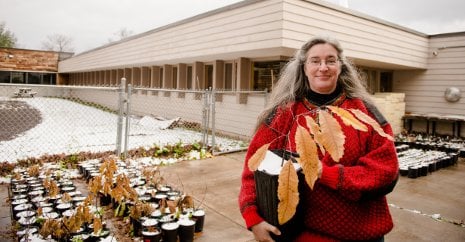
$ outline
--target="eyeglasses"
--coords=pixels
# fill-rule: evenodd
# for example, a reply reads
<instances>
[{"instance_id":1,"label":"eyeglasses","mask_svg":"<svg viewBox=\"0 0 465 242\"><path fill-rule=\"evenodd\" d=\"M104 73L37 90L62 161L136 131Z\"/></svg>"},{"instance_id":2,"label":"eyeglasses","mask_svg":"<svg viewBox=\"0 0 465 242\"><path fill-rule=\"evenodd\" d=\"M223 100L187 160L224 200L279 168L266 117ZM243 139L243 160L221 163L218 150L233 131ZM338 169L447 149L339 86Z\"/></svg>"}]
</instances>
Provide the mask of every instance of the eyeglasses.
<instances>
[{"instance_id":1,"label":"eyeglasses","mask_svg":"<svg viewBox=\"0 0 465 242\"><path fill-rule=\"evenodd\" d=\"M306 61L305 63L313 67L320 67L324 62L326 66L331 67L336 67L339 62L340 61L336 58L330 58L326 60L321 60L317 58L313 58L311 59Z\"/></svg>"}]
</instances>

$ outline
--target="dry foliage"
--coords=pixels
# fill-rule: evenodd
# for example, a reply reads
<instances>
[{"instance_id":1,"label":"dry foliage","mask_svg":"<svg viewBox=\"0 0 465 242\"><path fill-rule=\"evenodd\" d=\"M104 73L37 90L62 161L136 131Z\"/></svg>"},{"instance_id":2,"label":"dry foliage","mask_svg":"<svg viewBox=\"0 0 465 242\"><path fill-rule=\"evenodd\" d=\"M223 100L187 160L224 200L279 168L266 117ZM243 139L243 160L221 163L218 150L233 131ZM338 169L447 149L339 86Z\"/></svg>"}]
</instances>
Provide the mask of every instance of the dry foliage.
<instances>
[{"instance_id":1,"label":"dry foliage","mask_svg":"<svg viewBox=\"0 0 465 242\"><path fill-rule=\"evenodd\" d=\"M118 203L122 203L122 202L127 200L132 201L136 201L138 197L137 193L135 189L131 187L130 183L130 179L124 174L119 174L116 179L116 183L115 187L111 190L110 194L112 198L116 200Z\"/></svg>"},{"instance_id":2,"label":"dry foliage","mask_svg":"<svg viewBox=\"0 0 465 242\"><path fill-rule=\"evenodd\" d=\"M110 194L113 183L113 177L117 170L116 159L112 158L105 158L99 169L99 171L102 177L101 183L102 182L101 192L105 195L106 195Z\"/></svg>"},{"instance_id":3,"label":"dry foliage","mask_svg":"<svg viewBox=\"0 0 465 242\"><path fill-rule=\"evenodd\" d=\"M348 111L342 108L340 108L336 106L327 106L331 111L339 116L345 125L350 126L351 126L355 129L366 132L368 129L366 125L361 122L356 118Z\"/></svg>"},{"instance_id":4,"label":"dry foliage","mask_svg":"<svg viewBox=\"0 0 465 242\"><path fill-rule=\"evenodd\" d=\"M294 216L299 201L298 182L298 178L297 173L290 159L284 165L279 176L278 183L278 197L280 201L278 205L278 220L280 224L283 224L290 220Z\"/></svg>"},{"instance_id":5,"label":"dry foliage","mask_svg":"<svg viewBox=\"0 0 465 242\"><path fill-rule=\"evenodd\" d=\"M252 171L256 171L258 168L262 160L265 158L266 154L267 151L270 145L271 144L265 144L256 151L250 158L248 162L248 168Z\"/></svg>"},{"instance_id":6,"label":"dry foliage","mask_svg":"<svg viewBox=\"0 0 465 242\"><path fill-rule=\"evenodd\" d=\"M38 177L40 173L40 166L38 165L34 165L30 167L27 170L28 173L30 177Z\"/></svg>"},{"instance_id":7,"label":"dry foliage","mask_svg":"<svg viewBox=\"0 0 465 242\"><path fill-rule=\"evenodd\" d=\"M191 196L187 195L183 195L173 200L166 200L161 203L160 207L168 208L170 212L171 213L175 213L179 211L184 212L182 211L186 211L189 209L193 209L194 207L194 200Z\"/></svg>"},{"instance_id":8,"label":"dry foliage","mask_svg":"<svg viewBox=\"0 0 465 242\"><path fill-rule=\"evenodd\" d=\"M310 133L306 129L299 125L297 128L296 137L296 149L299 154L307 154L300 157L299 162L302 168L307 183L310 187L312 189L318 177L318 167L320 162L318 156L317 147L315 141L311 137Z\"/></svg>"},{"instance_id":9,"label":"dry foliage","mask_svg":"<svg viewBox=\"0 0 465 242\"><path fill-rule=\"evenodd\" d=\"M39 233L45 238L50 237L59 241L68 241L72 233L76 232L86 224L93 224L93 233L97 235L101 233L103 227L101 211L91 212L90 206L94 201L97 209L97 194L102 193L108 194L119 203L125 207L127 202L134 205L128 205L130 213L130 217L137 218L150 215L155 209L152 205L138 200L138 195L135 189L131 187L130 179L125 174L121 174L114 178L117 169L115 157L104 160L100 168L100 175L91 179L88 184L88 195L81 205L76 208L74 214L68 217L64 217L59 219L46 219L41 226ZM183 211L187 208L193 208L193 197L184 195L173 201L167 201L165 198L161 203L162 211L165 212L168 206L171 212L179 211ZM164 180L160 173L158 167L145 169L143 173L149 185L153 183L157 187L162 184ZM50 197L56 197L60 191L56 182L48 177L42 182ZM40 165L36 166L31 166L28 170L30 175L40 175ZM71 201L72 199L68 193L64 193L61 198L63 202ZM42 210L40 207L37 212L39 216L43 214ZM120 209L123 212L126 208ZM16 176L20 177L20 173Z\"/></svg>"},{"instance_id":10,"label":"dry foliage","mask_svg":"<svg viewBox=\"0 0 465 242\"><path fill-rule=\"evenodd\" d=\"M151 214L155 209L151 204L145 203L138 201L134 204L134 205L130 207L129 212L129 216L134 219L138 219L144 216L147 216Z\"/></svg>"},{"instance_id":11,"label":"dry foliage","mask_svg":"<svg viewBox=\"0 0 465 242\"><path fill-rule=\"evenodd\" d=\"M40 230L39 229L39 234L45 238L48 238L46 237L50 236L53 238L64 238L66 233L61 222L62 221L60 221L56 219L46 219L44 223Z\"/></svg>"},{"instance_id":12,"label":"dry foliage","mask_svg":"<svg viewBox=\"0 0 465 242\"><path fill-rule=\"evenodd\" d=\"M70 202L72 201L72 197L68 194L70 193L64 193L62 197L61 196L61 200L65 203Z\"/></svg>"},{"instance_id":13,"label":"dry foliage","mask_svg":"<svg viewBox=\"0 0 465 242\"><path fill-rule=\"evenodd\" d=\"M93 219L93 233L95 234L99 234L101 231L103 227L102 223L101 218L97 217Z\"/></svg>"},{"instance_id":14,"label":"dry foliage","mask_svg":"<svg viewBox=\"0 0 465 242\"><path fill-rule=\"evenodd\" d=\"M306 127L298 123L295 136L296 150L301 158L297 159L302 169L306 182L312 190L318 177L318 172L321 166L319 158L319 151L324 155L327 151L336 163L343 157L344 153L345 136L341 126L334 115L338 116L342 121L344 125L352 127L357 130L364 132L368 131L367 125L371 126L379 135L393 141L393 137L385 133L381 126L373 118L359 110L355 109L346 110L335 106L327 106L326 108L318 110L318 114L315 120L309 116L305 116ZM298 192L298 176L290 160L285 163L279 175L278 194L279 201L278 208L278 216L279 224L283 224L291 219L295 214L299 199ZM260 164L262 162L271 143L267 143L260 147L250 158L248 162L248 168L252 171L256 171Z\"/></svg>"},{"instance_id":15,"label":"dry foliage","mask_svg":"<svg viewBox=\"0 0 465 242\"><path fill-rule=\"evenodd\" d=\"M142 174L144 177L146 181L146 185L151 185L155 187L157 187L165 182L163 177L158 166L153 166L155 167L146 167L142 170Z\"/></svg>"},{"instance_id":16,"label":"dry foliage","mask_svg":"<svg viewBox=\"0 0 465 242\"><path fill-rule=\"evenodd\" d=\"M372 126L375 131L379 133L378 134L392 141L394 141L394 138L388 134L386 134L379 124L378 123L378 122L366 114L359 110L355 109L350 109L351 112L354 113L355 116L362 121Z\"/></svg>"},{"instance_id":17,"label":"dry foliage","mask_svg":"<svg viewBox=\"0 0 465 242\"><path fill-rule=\"evenodd\" d=\"M321 133L322 133L320 143L325 149L330 154L334 161L338 162L343 155L344 151L345 136L340 125L334 118L331 114L323 110L320 109L318 119L319 117L319 122Z\"/></svg>"},{"instance_id":18,"label":"dry foliage","mask_svg":"<svg viewBox=\"0 0 465 242\"><path fill-rule=\"evenodd\" d=\"M45 178L43 184L44 188L47 189L48 193L51 198L55 198L59 193L60 191L58 186L56 182L55 181L50 179L51 178Z\"/></svg>"}]
</instances>

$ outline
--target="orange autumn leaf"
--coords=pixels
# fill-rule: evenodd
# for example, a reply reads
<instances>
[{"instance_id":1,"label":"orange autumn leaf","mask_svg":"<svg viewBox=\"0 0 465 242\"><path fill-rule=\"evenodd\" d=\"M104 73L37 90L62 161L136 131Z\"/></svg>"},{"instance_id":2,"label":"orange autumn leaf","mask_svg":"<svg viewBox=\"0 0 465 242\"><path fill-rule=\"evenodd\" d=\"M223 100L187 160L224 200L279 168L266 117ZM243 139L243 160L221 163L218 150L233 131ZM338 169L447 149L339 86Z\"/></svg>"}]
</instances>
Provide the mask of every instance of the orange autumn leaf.
<instances>
[{"instance_id":1,"label":"orange autumn leaf","mask_svg":"<svg viewBox=\"0 0 465 242\"><path fill-rule=\"evenodd\" d=\"M250 171L256 171L258 168L261 162L262 162L266 155L266 153L270 145L270 143L269 143L262 146L258 149L256 151L250 158L248 162L248 167Z\"/></svg>"},{"instance_id":2,"label":"orange autumn leaf","mask_svg":"<svg viewBox=\"0 0 465 242\"><path fill-rule=\"evenodd\" d=\"M316 122L315 121L315 120L308 116L305 117L306 122L310 129L311 134L313 134L313 139L319 147L322 154L325 154L325 150L324 147L320 141L321 139L322 134L320 128Z\"/></svg>"},{"instance_id":3,"label":"orange autumn leaf","mask_svg":"<svg viewBox=\"0 0 465 242\"><path fill-rule=\"evenodd\" d=\"M371 125L376 132L378 132L379 135L388 139L389 140L394 141L394 138L390 135L384 132L384 131L376 120L375 120L368 115L361 111L356 109L350 109L351 112L360 120L367 124Z\"/></svg>"},{"instance_id":4,"label":"orange autumn leaf","mask_svg":"<svg viewBox=\"0 0 465 242\"><path fill-rule=\"evenodd\" d=\"M281 225L285 223L291 219L294 215L296 211L299 200L298 183L298 178L297 173L290 159L283 166L278 179L278 197L279 201L278 206L278 221Z\"/></svg>"},{"instance_id":5,"label":"orange autumn leaf","mask_svg":"<svg viewBox=\"0 0 465 242\"><path fill-rule=\"evenodd\" d=\"M353 114L346 110L345 109L334 106L327 106L332 112L336 114L342 119L343 123L349 126L351 126L355 129L366 132L368 130L367 126L354 117Z\"/></svg>"},{"instance_id":6,"label":"orange autumn leaf","mask_svg":"<svg viewBox=\"0 0 465 242\"><path fill-rule=\"evenodd\" d=\"M178 204L177 203L178 201L167 200L167 205L170 212L171 213L175 213L176 211L176 209Z\"/></svg>"},{"instance_id":7,"label":"orange autumn leaf","mask_svg":"<svg viewBox=\"0 0 465 242\"><path fill-rule=\"evenodd\" d=\"M42 206L41 208L40 206L37 210L37 214L38 216L42 216L43 212Z\"/></svg>"},{"instance_id":8,"label":"orange autumn leaf","mask_svg":"<svg viewBox=\"0 0 465 242\"><path fill-rule=\"evenodd\" d=\"M311 137L310 133L303 127L299 125L297 128L295 140L296 140L296 149L299 154L300 158L298 161L302 168L303 172L305 176L305 179L310 188L313 189L315 183L318 177L318 171L319 161L316 143Z\"/></svg>"},{"instance_id":9,"label":"orange autumn leaf","mask_svg":"<svg viewBox=\"0 0 465 242\"><path fill-rule=\"evenodd\" d=\"M97 217L95 217L93 221L93 233L95 234L99 234L102 228L103 228L101 219Z\"/></svg>"},{"instance_id":10,"label":"orange autumn leaf","mask_svg":"<svg viewBox=\"0 0 465 242\"><path fill-rule=\"evenodd\" d=\"M338 162L343 155L344 151L345 136L340 125L334 117L329 113L320 109L318 119L319 117L319 122L322 135L321 136L321 140L319 140L324 147L326 151L328 151L331 156L335 162Z\"/></svg>"}]
</instances>

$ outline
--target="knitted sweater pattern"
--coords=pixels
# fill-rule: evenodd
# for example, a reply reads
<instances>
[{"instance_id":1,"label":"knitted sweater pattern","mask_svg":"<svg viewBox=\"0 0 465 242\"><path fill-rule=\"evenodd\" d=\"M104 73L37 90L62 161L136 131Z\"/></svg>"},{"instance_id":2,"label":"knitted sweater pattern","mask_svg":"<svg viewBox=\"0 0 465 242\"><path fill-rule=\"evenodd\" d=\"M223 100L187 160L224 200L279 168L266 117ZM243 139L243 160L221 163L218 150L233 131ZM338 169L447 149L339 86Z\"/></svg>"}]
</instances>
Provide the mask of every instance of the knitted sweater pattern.
<instances>
[{"instance_id":1,"label":"knitted sweater pattern","mask_svg":"<svg viewBox=\"0 0 465 242\"><path fill-rule=\"evenodd\" d=\"M334 116L339 123L346 137L344 147L344 154L339 162L335 162L328 153L318 155L323 166L321 178L316 181L313 191L307 185L302 192L304 197L300 202L303 206L305 233L331 238L337 240L367 240L377 238L387 233L392 229L393 225L385 195L376 192L392 184L396 179L398 171L398 163L394 143L386 138L382 137L368 125L368 132L358 131L344 124L339 117ZM249 170L247 164L250 157L264 144L271 143L270 149L285 149L295 152L296 148L294 138L297 125L305 124L304 118L308 115L315 119L318 107L303 99L278 110L267 124L263 124L257 131L252 140L246 156L242 178L242 185L239 197L239 205L244 219L248 228L263 221L256 205L256 193L253 173ZM360 99L345 98L344 95L331 104L346 109L357 109L373 117L375 115L370 112ZM382 127L385 132L392 135L392 131L389 123L382 123Z\"/></svg>"}]
</instances>

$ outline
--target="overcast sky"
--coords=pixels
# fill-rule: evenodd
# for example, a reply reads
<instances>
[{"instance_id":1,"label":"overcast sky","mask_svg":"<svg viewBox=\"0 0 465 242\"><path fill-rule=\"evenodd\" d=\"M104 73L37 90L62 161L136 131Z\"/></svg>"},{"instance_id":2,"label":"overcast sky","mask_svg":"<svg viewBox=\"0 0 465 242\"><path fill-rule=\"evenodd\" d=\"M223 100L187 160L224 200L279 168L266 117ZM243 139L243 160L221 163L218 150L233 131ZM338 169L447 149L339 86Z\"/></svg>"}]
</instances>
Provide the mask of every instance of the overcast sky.
<instances>
[{"instance_id":1,"label":"overcast sky","mask_svg":"<svg viewBox=\"0 0 465 242\"><path fill-rule=\"evenodd\" d=\"M240 1L241 0L30 0L0 0L0 22L5 22L7 29L14 33L17 39L19 48L34 49L42 49L42 42L49 36L55 34L65 35L71 38L75 53L79 53L108 43L110 39L118 40L117 32L123 29L130 31L134 34L140 33ZM465 31L465 0L326 0L337 4L346 2L349 8L406 27L428 34Z\"/></svg>"}]
</instances>

